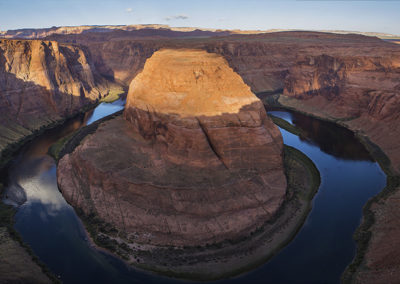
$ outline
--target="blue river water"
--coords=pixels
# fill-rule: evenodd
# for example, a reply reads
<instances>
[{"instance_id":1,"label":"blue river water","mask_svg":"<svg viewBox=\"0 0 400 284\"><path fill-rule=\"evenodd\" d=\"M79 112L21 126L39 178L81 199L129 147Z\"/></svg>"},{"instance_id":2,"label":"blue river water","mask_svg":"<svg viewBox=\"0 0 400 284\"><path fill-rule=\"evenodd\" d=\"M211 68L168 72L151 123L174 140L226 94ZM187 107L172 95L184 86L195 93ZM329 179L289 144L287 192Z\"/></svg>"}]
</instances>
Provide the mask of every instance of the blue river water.
<instances>
[{"instance_id":1,"label":"blue river water","mask_svg":"<svg viewBox=\"0 0 400 284\"><path fill-rule=\"evenodd\" d=\"M374 196L385 186L386 178L381 169L350 131L322 121L286 111L273 111L269 113L282 118L304 130L304 135L299 137L281 129L285 144L295 147L307 155L315 163L321 174L322 182L320 188L313 201L313 208L301 230L291 242L268 262L252 271L234 278L217 281L219 283L339 283L341 274L354 256L356 247L352 235L359 224L362 216L362 208L368 199ZM57 187L55 162L47 153L49 147L60 138L81 127L124 108L124 101L119 100L110 104L102 103L93 111L69 121L61 127L48 131L24 147L14 160L8 172L8 186L20 186L26 191L27 200L17 211L15 228L43 263L65 283L184 283L185 281L168 278L140 271L127 266L121 260L90 246L81 223L73 209L63 198Z\"/></svg>"}]
</instances>

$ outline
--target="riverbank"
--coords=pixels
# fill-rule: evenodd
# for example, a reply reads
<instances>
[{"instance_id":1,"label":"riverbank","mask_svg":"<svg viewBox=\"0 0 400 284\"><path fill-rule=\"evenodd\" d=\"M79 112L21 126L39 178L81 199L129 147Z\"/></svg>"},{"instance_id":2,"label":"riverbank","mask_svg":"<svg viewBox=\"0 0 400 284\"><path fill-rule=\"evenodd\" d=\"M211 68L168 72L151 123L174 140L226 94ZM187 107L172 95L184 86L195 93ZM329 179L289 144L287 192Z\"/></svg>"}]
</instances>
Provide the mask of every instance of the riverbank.
<instances>
[{"instance_id":1,"label":"riverbank","mask_svg":"<svg viewBox=\"0 0 400 284\"><path fill-rule=\"evenodd\" d=\"M221 243L209 244L205 246L187 247L158 247L145 244L139 244L126 238L124 232L119 231L103 221L96 215L85 216L81 210L76 210L96 246L104 248L117 255L128 263L138 268L173 277L197 280L210 280L230 277L244 273L264 263L288 243L296 234L301 227L310 211L313 197L319 188L320 180L319 172L309 158L294 148L285 146L285 165L288 182L288 191L286 200L277 214L272 220L240 240L226 240ZM95 130L99 124L117 116L116 114L79 130L60 149L59 158L73 150L84 138Z\"/></svg>"},{"instance_id":2,"label":"riverbank","mask_svg":"<svg viewBox=\"0 0 400 284\"><path fill-rule=\"evenodd\" d=\"M123 110L122 110L115 113L98 120L91 124L76 130L76 131L67 136L62 138L51 146L48 153L50 155L58 162L63 156L72 152L80 143L86 136L95 132L100 124L123 114Z\"/></svg>"},{"instance_id":3,"label":"riverbank","mask_svg":"<svg viewBox=\"0 0 400 284\"><path fill-rule=\"evenodd\" d=\"M18 126L18 131L14 133L14 135L5 129L2 129L3 135L8 136L6 141L4 136L0 141L0 172L4 170L12 159L16 152L17 152L25 145L30 141L44 133L46 131L64 124L65 122L73 118L83 114L93 109L103 102L108 103L114 102L127 93L124 89L114 89L116 88L110 90L108 95L101 99L97 101L89 103L71 115L66 117L61 117L55 120L49 119L49 121L45 121L34 129L28 129Z\"/></svg>"},{"instance_id":4,"label":"riverbank","mask_svg":"<svg viewBox=\"0 0 400 284\"><path fill-rule=\"evenodd\" d=\"M0 261L0 283L60 283L57 279L35 255L29 247L25 245L19 235L13 227L14 225L14 216L16 212L15 208L0 202ZM2 191L2 185L0 182L0 196Z\"/></svg>"},{"instance_id":5,"label":"riverbank","mask_svg":"<svg viewBox=\"0 0 400 284\"><path fill-rule=\"evenodd\" d=\"M275 124L281 128L282 128L295 135L300 136L304 133L301 130L290 123L283 119L270 114L268 114L268 115Z\"/></svg>"},{"instance_id":6,"label":"riverbank","mask_svg":"<svg viewBox=\"0 0 400 284\"><path fill-rule=\"evenodd\" d=\"M394 225L392 221L388 221L386 216L395 216L394 210L397 197L400 193L400 176L394 169L391 160L379 146L372 142L370 138L364 133L362 128L352 127L351 123L356 117L339 118L333 117L315 108L306 105L300 101L295 99L286 97L281 94L275 94L268 97L264 97L263 101L266 105L290 110L319 119L337 124L352 131L370 153L372 157L376 160L386 175L387 179L386 185L379 194L370 199L363 207L363 217L360 225L353 236L357 244L357 249L356 254L352 262L343 273L342 278L342 283L365 283L366 279L372 279L370 283L377 283L376 281L381 279L381 283L389 283L388 280L393 279L393 272L398 270L392 267L398 264L392 263L386 268L381 263L391 262L384 259L388 259L379 247L388 242L382 238L384 230L391 231ZM394 247L398 247L392 241L392 245L386 249L386 254L390 254ZM378 262L374 263L374 259L379 257ZM393 208L387 212L386 208ZM376 271L370 269L375 266ZM383 279L380 273L386 276ZM391 235L391 239L397 239ZM374 250L370 249L373 245Z\"/></svg>"},{"instance_id":7,"label":"riverbank","mask_svg":"<svg viewBox=\"0 0 400 284\"><path fill-rule=\"evenodd\" d=\"M48 283L59 281L34 254L32 250L23 242L21 237L14 228L14 216L18 210L14 207L0 202L0 237L1 241L0 246L0 282ZM79 110L76 114L70 117L61 119L39 127L37 130L33 131L29 134L10 143L0 152L0 171L2 172L0 184L0 198L2 201L6 193L4 193L2 183L6 178L8 164L21 149L28 143L48 130L53 129L63 124L70 119L81 115L91 110L104 100L87 105ZM119 98L120 93L113 90L109 92L112 98L108 98L107 101L115 100Z\"/></svg>"}]
</instances>

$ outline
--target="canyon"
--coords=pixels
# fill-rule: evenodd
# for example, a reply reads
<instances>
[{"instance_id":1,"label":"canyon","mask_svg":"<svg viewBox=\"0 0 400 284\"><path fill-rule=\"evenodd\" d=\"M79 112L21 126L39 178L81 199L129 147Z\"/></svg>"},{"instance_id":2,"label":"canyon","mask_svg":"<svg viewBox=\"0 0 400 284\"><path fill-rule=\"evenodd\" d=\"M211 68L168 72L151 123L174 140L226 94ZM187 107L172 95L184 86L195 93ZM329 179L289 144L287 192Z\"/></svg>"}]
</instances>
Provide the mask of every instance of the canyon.
<instances>
[{"instance_id":1,"label":"canyon","mask_svg":"<svg viewBox=\"0 0 400 284\"><path fill-rule=\"evenodd\" d=\"M107 80L96 71L90 58L89 51L82 47L63 44L53 41L29 40L0 40L0 119L5 122L0 125L0 138L1 166L4 166L10 152L15 144L22 141L27 137L38 131L76 114L81 110L101 99L110 93L121 88L120 86Z\"/></svg>"},{"instance_id":2,"label":"canyon","mask_svg":"<svg viewBox=\"0 0 400 284\"><path fill-rule=\"evenodd\" d=\"M292 31L251 35L218 33L213 31L197 35L179 31L172 37L170 31L146 29L141 31L116 30L105 33L88 32L75 34L44 34L43 40L0 40L0 54L2 86L0 107L2 120L10 122L2 125L2 150L11 143L31 134L34 130L77 112L79 108L95 101L108 94L110 86L121 85L127 88L145 66L145 62L157 51L167 48L177 48L200 49L221 55L233 70L238 73L246 84L267 104L283 106L338 123L356 132L373 151L377 145L385 154L379 156L387 173L395 182L391 184L392 190L368 204L367 211L375 217L375 222L364 228L364 234L372 234L358 258L363 259L352 272L354 282L365 283L368 278L372 282L390 277L400 263L397 259L389 256L400 250L398 242L396 203L399 187L396 179L400 173L400 149L398 141L400 113L400 46L377 38L358 35ZM119 117L120 132L139 131L149 138L157 128L146 118L147 110L134 108L124 114L125 118L142 117L141 125L147 125L143 130ZM161 115L156 117L161 125L173 123L175 117ZM111 131L116 125L108 121L103 128ZM156 142L163 137L162 133L151 138ZM174 155L183 156L179 148ZM76 157L75 163L83 162ZM31 60L33 52L38 55ZM206 123L221 123L217 120ZM178 124L176 131L183 126Z\"/></svg>"},{"instance_id":3,"label":"canyon","mask_svg":"<svg viewBox=\"0 0 400 284\"><path fill-rule=\"evenodd\" d=\"M267 115L263 104L250 90L239 75L232 70L222 56L199 49L160 49L147 60L143 69L131 82L124 111L77 132L66 144L57 168L57 177L59 188L66 200L76 209L90 231L91 239L99 246L108 248L131 264L148 270L183 278L211 280L234 274L250 265L255 265L272 255L302 224L310 209L311 198L318 188L319 174L312 162L294 149L284 148L281 133Z\"/></svg>"},{"instance_id":4,"label":"canyon","mask_svg":"<svg viewBox=\"0 0 400 284\"><path fill-rule=\"evenodd\" d=\"M262 103L251 92L238 75L233 72L222 57L199 50L159 50L148 60L142 72L131 82L123 119L119 117L101 124L95 133L85 138L73 152L64 156L58 163L58 183L65 198L75 207L79 208L87 215L94 214L101 219L127 234L127 238L139 243L168 246L193 246L210 244L246 236L272 217L283 202L286 190L286 179L283 168L283 147L282 138L278 129L267 116Z\"/></svg>"}]
</instances>

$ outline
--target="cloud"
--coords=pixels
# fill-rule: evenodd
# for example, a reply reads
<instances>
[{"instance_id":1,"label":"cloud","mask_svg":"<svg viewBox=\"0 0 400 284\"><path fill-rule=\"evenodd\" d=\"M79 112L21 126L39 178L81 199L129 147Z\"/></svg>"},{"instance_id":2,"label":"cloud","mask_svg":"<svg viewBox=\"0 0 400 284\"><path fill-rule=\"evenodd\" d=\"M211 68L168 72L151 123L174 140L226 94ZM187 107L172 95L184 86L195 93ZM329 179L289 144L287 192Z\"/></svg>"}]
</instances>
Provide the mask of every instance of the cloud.
<instances>
[{"instance_id":1,"label":"cloud","mask_svg":"<svg viewBox=\"0 0 400 284\"><path fill-rule=\"evenodd\" d=\"M187 15L182 15L183 14L179 15L169 16L163 19L167 20L165 21L178 20L185 20L189 18Z\"/></svg>"},{"instance_id":2,"label":"cloud","mask_svg":"<svg viewBox=\"0 0 400 284\"><path fill-rule=\"evenodd\" d=\"M132 13L133 11L133 9L129 7L130 8L126 8L125 11L128 13Z\"/></svg>"}]
</instances>

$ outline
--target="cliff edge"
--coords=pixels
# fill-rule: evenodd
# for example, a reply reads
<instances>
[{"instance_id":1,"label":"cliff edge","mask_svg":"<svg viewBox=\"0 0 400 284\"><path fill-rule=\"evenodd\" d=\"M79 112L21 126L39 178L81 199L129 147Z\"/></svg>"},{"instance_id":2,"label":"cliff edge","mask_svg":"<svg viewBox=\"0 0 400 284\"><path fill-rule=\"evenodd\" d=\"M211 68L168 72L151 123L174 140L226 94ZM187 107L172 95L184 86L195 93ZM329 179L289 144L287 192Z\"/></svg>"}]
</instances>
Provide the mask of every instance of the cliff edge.
<instances>
[{"instance_id":1,"label":"cliff edge","mask_svg":"<svg viewBox=\"0 0 400 284\"><path fill-rule=\"evenodd\" d=\"M94 214L124 233L127 239L137 243L161 246L189 246L204 245L247 236L274 216L284 200L286 191L286 179L283 166L283 141L278 129L267 116L263 105L251 92L249 88L221 56L198 50L172 50L166 49L157 52L147 61L142 72L132 81L123 117L118 117L102 123L94 134L87 136L74 151L61 159L58 168L58 181L63 194L68 202L83 211L85 215Z\"/></svg>"}]
</instances>

